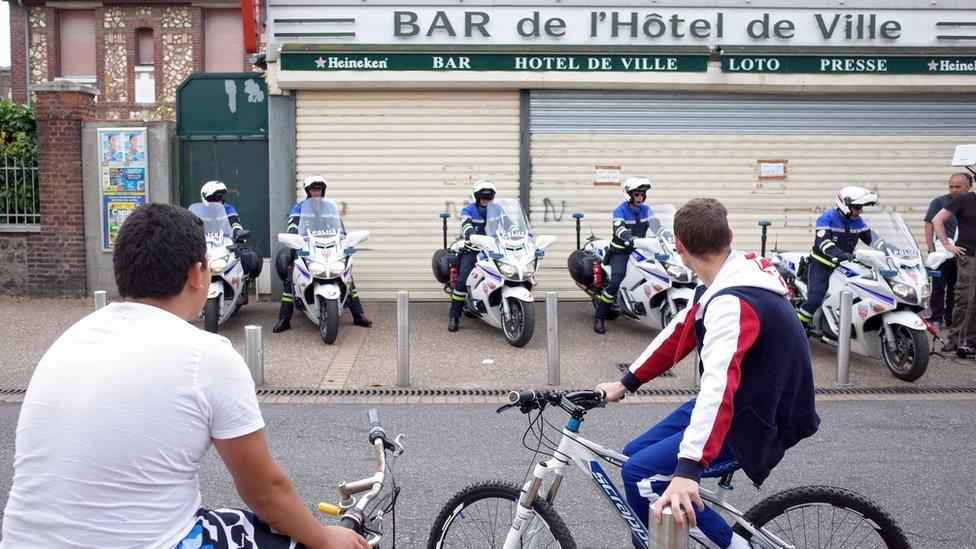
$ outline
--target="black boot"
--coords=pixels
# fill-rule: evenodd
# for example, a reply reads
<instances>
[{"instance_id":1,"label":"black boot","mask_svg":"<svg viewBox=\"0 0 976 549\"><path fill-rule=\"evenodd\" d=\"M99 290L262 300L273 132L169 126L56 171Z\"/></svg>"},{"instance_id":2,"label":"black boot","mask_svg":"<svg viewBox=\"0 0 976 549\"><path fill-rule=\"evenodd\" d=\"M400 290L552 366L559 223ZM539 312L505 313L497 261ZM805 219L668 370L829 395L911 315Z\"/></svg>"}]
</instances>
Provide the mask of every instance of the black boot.
<instances>
[{"instance_id":1,"label":"black boot","mask_svg":"<svg viewBox=\"0 0 976 549\"><path fill-rule=\"evenodd\" d=\"M372 323L364 314L363 308L358 297L352 297L349 301L348 307L353 317L353 323L358 326L368 328L372 326Z\"/></svg>"},{"instance_id":2,"label":"black boot","mask_svg":"<svg viewBox=\"0 0 976 549\"><path fill-rule=\"evenodd\" d=\"M605 324L604 319L600 318L595 318L593 328L594 332L601 335L606 333Z\"/></svg>"},{"instance_id":3,"label":"black boot","mask_svg":"<svg viewBox=\"0 0 976 549\"><path fill-rule=\"evenodd\" d=\"M449 318L448 329L449 332L453 333L458 331L459 319L460 318L452 316Z\"/></svg>"},{"instance_id":4,"label":"black boot","mask_svg":"<svg viewBox=\"0 0 976 549\"><path fill-rule=\"evenodd\" d=\"M279 318L272 330L273 333L280 333L291 329L290 320L294 310L294 303L290 302L282 301L279 312Z\"/></svg>"}]
</instances>

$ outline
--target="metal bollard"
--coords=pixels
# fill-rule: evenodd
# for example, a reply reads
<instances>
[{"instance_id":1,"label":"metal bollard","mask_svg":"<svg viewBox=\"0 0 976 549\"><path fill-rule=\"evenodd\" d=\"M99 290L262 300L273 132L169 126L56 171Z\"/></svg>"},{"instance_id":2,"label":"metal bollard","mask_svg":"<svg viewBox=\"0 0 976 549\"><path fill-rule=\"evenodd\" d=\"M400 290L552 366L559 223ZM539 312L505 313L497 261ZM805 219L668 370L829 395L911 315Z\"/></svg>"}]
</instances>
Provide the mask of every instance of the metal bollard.
<instances>
[{"instance_id":1,"label":"metal bollard","mask_svg":"<svg viewBox=\"0 0 976 549\"><path fill-rule=\"evenodd\" d=\"M837 357L837 367L836 384L842 386L850 386L849 376L850 372L849 367L851 336L852 306L853 295L851 291L845 290L840 293L840 306L839 333Z\"/></svg>"},{"instance_id":2,"label":"metal bollard","mask_svg":"<svg viewBox=\"0 0 976 549\"><path fill-rule=\"evenodd\" d=\"M649 542L648 546L660 549L687 549L690 543L689 538L688 528L678 529L674 519L671 507L667 506L662 509L662 521L658 524L650 520L649 538Z\"/></svg>"},{"instance_id":3,"label":"metal bollard","mask_svg":"<svg viewBox=\"0 0 976 549\"><path fill-rule=\"evenodd\" d=\"M557 313L558 301L558 292L546 292L547 325L548 357L548 385L560 385L559 346L558 323Z\"/></svg>"},{"instance_id":4,"label":"metal bollard","mask_svg":"<svg viewBox=\"0 0 976 549\"><path fill-rule=\"evenodd\" d=\"M245 359L255 385L259 386L264 384L263 353L263 345L262 326L258 325L247 325L245 328Z\"/></svg>"},{"instance_id":5,"label":"metal bollard","mask_svg":"<svg viewBox=\"0 0 976 549\"><path fill-rule=\"evenodd\" d=\"M103 290L99 290L94 292L95 309L97 310L102 308L107 305L107 292Z\"/></svg>"},{"instance_id":6,"label":"metal bollard","mask_svg":"<svg viewBox=\"0 0 976 549\"><path fill-rule=\"evenodd\" d=\"M397 387L409 387L409 299L407 291L398 291L396 295L397 309Z\"/></svg>"}]
</instances>

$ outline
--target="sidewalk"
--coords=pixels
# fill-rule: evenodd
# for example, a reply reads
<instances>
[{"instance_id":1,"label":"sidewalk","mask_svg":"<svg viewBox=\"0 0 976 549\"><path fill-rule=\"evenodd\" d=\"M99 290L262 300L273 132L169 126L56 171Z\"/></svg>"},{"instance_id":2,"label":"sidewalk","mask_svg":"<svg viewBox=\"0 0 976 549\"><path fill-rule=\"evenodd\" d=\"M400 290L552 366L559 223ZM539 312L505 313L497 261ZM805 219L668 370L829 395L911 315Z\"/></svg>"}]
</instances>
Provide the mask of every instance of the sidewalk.
<instances>
[{"instance_id":1,"label":"sidewalk","mask_svg":"<svg viewBox=\"0 0 976 549\"><path fill-rule=\"evenodd\" d=\"M332 346L323 344L316 328L300 311L295 313L292 330L281 334L270 333L277 316L277 303L264 302L245 305L220 330L244 354L244 325L263 325L265 387L357 389L396 386L396 307L394 302L367 301L366 312L375 324L369 329L353 326L347 313L341 320L339 340ZM412 388L493 388L545 387L547 382L547 355L545 303L537 303L535 336L522 350L507 345L501 332L478 320L462 318L459 333L446 332L448 302L439 302L414 302L410 304L410 380ZM629 364L648 344L655 333L625 319L608 322L608 333L601 337L592 332L592 307L588 302L566 301L559 304L561 387L591 387L600 382L620 378L619 363ZM24 388L43 353L64 330L95 308L92 300L0 297L0 388ZM851 381L856 388L901 387L976 387L976 361L932 357L926 374L912 385L892 377L880 360L851 356ZM823 388L835 387L836 348L812 342L816 386ZM675 376L656 379L644 388L692 388L693 368L688 358L674 369Z\"/></svg>"}]
</instances>

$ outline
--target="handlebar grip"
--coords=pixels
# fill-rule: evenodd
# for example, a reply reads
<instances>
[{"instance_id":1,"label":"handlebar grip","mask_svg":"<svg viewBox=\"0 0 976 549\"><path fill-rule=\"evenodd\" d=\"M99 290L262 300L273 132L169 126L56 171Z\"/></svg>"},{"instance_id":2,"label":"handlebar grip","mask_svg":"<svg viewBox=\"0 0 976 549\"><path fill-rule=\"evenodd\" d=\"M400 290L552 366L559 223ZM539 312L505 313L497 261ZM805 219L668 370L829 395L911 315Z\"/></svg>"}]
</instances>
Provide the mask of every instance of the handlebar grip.
<instances>
[{"instance_id":1,"label":"handlebar grip","mask_svg":"<svg viewBox=\"0 0 976 549\"><path fill-rule=\"evenodd\" d=\"M340 520L340 526L344 528L358 532L360 526L358 522L354 519L348 516L343 516Z\"/></svg>"},{"instance_id":2,"label":"handlebar grip","mask_svg":"<svg viewBox=\"0 0 976 549\"><path fill-rule=\"evenodd\" d=\"M510 403L518 405L535 400L538 396L537 392L533 390L524 390L520 391L511 391L509 394L509 399Z\"/></svg>"},{"instance_id":3,"label":"handlebar grip","mask_svg":"<svg viewBox=\"0 0 976 549\"><path fill-rule=\"evenodd\" d=\"M370 428L375 428L380 427L379 413L377 409L373 408L368 410L368 419Z\"/></svg>"}]
</instances>

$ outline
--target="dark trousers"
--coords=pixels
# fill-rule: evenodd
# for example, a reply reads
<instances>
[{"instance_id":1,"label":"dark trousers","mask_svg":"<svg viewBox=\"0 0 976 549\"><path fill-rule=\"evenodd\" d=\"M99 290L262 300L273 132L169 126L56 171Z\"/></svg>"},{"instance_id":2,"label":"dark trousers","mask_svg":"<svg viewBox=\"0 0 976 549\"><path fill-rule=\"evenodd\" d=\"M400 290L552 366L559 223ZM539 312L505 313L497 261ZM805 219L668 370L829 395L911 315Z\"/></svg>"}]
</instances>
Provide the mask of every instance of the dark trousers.
<instances>
[{"instance_id":1,"label":"dark trousers","mask_svg":"<svg viewBox=\"0 0 976 549\"><path fill-rule=\"evenodd\" d=\"M823 302L827 291L830 277L834 269L826 266L819 262L811 258L807 270L807 297L805 302L801 306L801 313L805 314L807 317L812 318Z\"/></svg>"},{"instance_id":2,"label":"dark trousers","mask_svg":"<svg viewBox=\"0 0 976 549\"><path fill-rule=\"evenodd\" d=\"M462 313L468 290L467 285L467 280L476 265L477 261L478 252L464 252L459 255L459 269L455 287L451 295L452 299L451 306L449 314L451 318L459 318Z\"/></svg>"},{"instance_id":3,"label":"dark trousers","mask_svg":"<svg viewBox=\"0 0 976 549\"><path fill-rule=\"evenodd\" d=\"M622 282L626 275L630 251L626 250L622 251L614 251L609 261L611 269L611 276L603 291L598 298L598 304L595 314L596 318L601 319L605 319L613 304Z\"/></svg>"},{"instance_id":4,"label":"dark trousers","mask_svg":"<svg viewBox=\"0 0 976 549\"><path fill-rule=\"evenodd\" d=\"M976 311L971 310L973 305L974 283L976 283L976 258L965 256L957 259L957 280L955 290L952 321L949 337L950 341L962 346L976 347Z\"/></svg>"},{"instance_id":5,"label":"dark trousers","mask_svg":"<svg viewBox=\"0 0 976 549\"><path fill-rule=\"evenodd\" d=\"M939 321L946 325L951 324L953 316L954 298L957 276L957 267L955 258L951 258L940 265L938 270L941 272L941 277L932 279L932 293L930 301L931 322Z\"/></svg>"}]
</instances>

